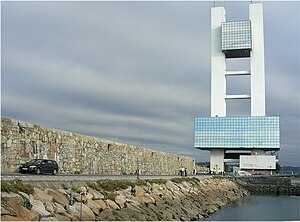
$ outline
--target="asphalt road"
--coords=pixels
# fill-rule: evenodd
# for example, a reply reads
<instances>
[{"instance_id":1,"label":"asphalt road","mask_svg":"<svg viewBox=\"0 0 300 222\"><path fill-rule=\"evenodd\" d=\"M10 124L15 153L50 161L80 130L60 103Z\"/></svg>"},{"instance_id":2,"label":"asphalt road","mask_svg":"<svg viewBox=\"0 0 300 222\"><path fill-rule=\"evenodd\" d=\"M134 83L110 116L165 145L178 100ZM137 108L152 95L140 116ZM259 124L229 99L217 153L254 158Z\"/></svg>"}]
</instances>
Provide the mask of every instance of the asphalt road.
<instances>
[{"instance_id":1,"label":"asphalt road","mask_svg":"<svg viewBox=\"0 0 300 222\"><path fill-rule=\"evenodd\" d=\"M81 175L75 174L59 174L52 176L54 175L49 174L37 175L32 174L10 173L4 173L6 174L1 174L1 180L11 180L18 179L22 181L36 181L34 182L43 181L58 181L56 182L63 181L71 182L74 181L87 181L108 180L134 180L138 179L137 176L129 175L107 175L79 174ZM139 179L167 179L178 178L181 176L175 175L142 175L138 177L140 178ZM201 179L203 179L211 177L210 175L195 175L187 177L195 177Z\"/></svg>"}]
</instances>

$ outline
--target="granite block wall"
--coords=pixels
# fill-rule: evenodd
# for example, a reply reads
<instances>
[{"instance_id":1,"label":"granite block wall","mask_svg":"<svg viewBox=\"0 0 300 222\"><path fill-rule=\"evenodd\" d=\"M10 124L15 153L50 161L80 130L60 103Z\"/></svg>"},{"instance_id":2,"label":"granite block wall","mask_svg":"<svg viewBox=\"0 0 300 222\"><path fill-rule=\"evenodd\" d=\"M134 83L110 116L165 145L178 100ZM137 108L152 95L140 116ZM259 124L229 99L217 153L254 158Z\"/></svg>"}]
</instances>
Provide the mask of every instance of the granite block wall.
<instances>
[{"instance_id":1,"label":"granite block wall","mask_svg":"<svg viewBox=\"0 0 300 222\"><path fill-rule=\"evenodd\" d=\"M141 175L176 175L181 167L186 167L190 175L195 167L195 159L193 158L157 151L140 147L92 137L37 125L3 117L1 117L1 172L17 172L20 164L34 158L46 158L56 160L59 166L60 173L71 173L77 172L89 174L117 175L134 174L139 169Z\"/></svg>"}]
</instances>

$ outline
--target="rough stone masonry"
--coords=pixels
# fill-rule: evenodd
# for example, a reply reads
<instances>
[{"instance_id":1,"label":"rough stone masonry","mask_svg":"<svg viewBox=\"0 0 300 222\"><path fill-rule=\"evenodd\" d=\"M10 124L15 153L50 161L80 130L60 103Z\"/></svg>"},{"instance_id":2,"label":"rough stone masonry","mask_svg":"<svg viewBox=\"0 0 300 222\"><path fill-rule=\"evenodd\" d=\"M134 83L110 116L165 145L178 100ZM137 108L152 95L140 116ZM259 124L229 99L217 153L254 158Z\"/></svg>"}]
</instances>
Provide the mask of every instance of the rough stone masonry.
<instances>
[{"instance_id":1,"label":"rough stone masonry","mask_svg":"<svg viewBox=\"0 0 300 222\"><path fill-rule=\"evenodd\" d=\"M176 175L181 167L186 167L189 175L195 169L195 159L193 158L162 152L152 150L141 147L110 141L74 133L32 124L8 118L1 117L1 152L2 172L16 172L20 164L34 158L47 158L56 160L59 166L60 173L73 173L77 172L89 174L117 175L134 174L139 170L141 175Z\"/></svg>"},{"instance_id":2,"label":"rough stone masonry","mask_svg":"<svg viewBox=\"0 0 300 222\"><path fill-rule=\"evenodd\" d=\"M202 218L207 217L214 212L232 202L249 195L249 192L232 181L220 178L204 179L200 180L195 178L188 181L174 181L170 180L165 182L149 181L143 185L138 185L128 186L126 189L114 190L110 192L110 199L102 189L95 188L97 183L82 184L78 189L72 189L77 191L73 192L64 185L57 183L47 183L48 187L43 184L33 187L34 192L29 195L23 192L13 193L1 192L1 220L6 221L107 221L198 221ZM70 192L73 193L75 201L73 205L69 205L69 200ZM79 194L79 190L87 190L87 194L83 197Z\"/></svg>"}]
</instances>

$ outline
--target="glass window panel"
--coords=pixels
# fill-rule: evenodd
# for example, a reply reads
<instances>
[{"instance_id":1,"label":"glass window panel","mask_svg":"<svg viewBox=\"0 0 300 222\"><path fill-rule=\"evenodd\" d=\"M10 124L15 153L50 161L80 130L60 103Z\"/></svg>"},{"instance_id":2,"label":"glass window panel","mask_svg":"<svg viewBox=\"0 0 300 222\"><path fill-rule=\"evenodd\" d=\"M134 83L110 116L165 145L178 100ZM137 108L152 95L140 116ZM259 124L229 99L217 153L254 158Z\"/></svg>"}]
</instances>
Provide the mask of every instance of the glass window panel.
<instances>
[{"instance_id":1,"label":"glass window panel","mask_svg":"<svg viewBox=\"0 0 300 222\"><path fill-rule=\"evenodd\" d=\"M200 148L240 148L238 147L247 148L280 148L280 142L279 117L214 117L210 118L195 118L195 147Z\"/></svg>"}]
</instances>

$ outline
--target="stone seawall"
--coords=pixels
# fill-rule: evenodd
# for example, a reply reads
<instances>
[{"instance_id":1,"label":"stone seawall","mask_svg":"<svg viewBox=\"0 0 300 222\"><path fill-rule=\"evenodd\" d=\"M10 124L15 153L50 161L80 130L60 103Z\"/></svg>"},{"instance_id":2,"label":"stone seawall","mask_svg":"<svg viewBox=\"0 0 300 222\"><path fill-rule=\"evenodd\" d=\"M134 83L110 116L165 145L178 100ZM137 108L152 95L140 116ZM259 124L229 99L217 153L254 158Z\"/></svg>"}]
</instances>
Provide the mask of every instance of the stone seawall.
<instances>
[{"instance_id":1,"label":"stone seawall","mask_svg":"<svg viewBox=\"0 0 300 222\"><path fill-rule=\"evenodd\" d=\"M34 193L29 195L25 193L21 192L17 194L2 192L1 217L2 221L16 220L73 221L83 220L90 221L127 221L131 220L138 221L171 221L169 220L183 221L198 220L211 214L227 204L237 200L242 197L249 195L249 192L230 180L217 178L200 180L193 178L193 179L160 181L145 181L140 185L133 185L123 189L108 192L98 188L97 183L75 184L82 187L75 188L71 191L66 184L49 184L47 188L43 185L34 187ZM74 197L74 203L70 206L70 191ZM86 191L85 195L79 195L80 190L82 192Z\"/></svg>"},{"instance_id":2,"label":"stone seawall","mask_svg":"<svg viewBox=\"0 0 300 222\"><path fill-rule=\"evenodd\" d=\"M287 195L300 196L300 186L292 185L281 185L279 186L275 185L257 184L247 184L242 186L249 191L250 191L251 194L263 194L282 195Z\"/></svg>"},{"instance_id":3,"label":"stone seawall","mask_svg":"<svg viewBox=\"0 0 300 222\"><path fill-rule=\"evenodd\" d=\"M246 189L252 194L258 194L287 195L291 195L300 196L300 185L291 183L292 178L288 177L255 177L251 176L253 177L248 177L232 178L232 180L236 182L240 185Z\"/></svg>"},{"instance_id":4,"label":"stone seawall","mask_svg":"<svg viewBox=\"0 0 300 222\"><path fill-rule=\"evenodd\" d=\"M181 167L186 167L190 175L195 167L195 162L194 158L156 151L141 147L124 144L83 135L78 134L32 124L7 118L1 117L1 152L2 172L13 172L17 171L20 164L34 158L45 158L54 159L58 162L60 173L72 173L76 172L91 174L116 175L127 174L135 174L138 169L142 175L176 175Z\"/></svg>"}]
</instances>

